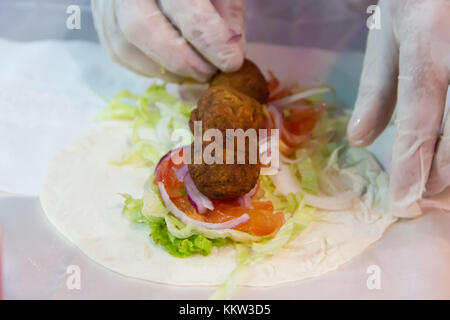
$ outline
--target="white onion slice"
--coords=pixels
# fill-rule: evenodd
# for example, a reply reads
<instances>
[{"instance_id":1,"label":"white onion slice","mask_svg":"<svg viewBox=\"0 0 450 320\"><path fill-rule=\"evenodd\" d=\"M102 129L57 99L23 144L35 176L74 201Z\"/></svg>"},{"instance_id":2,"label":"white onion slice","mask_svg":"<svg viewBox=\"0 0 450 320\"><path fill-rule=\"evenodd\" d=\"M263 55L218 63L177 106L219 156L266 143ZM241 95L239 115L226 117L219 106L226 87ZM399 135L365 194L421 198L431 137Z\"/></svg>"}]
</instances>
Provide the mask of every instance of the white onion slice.
<instances>
[{"instance_id":1,"label":"white onion slice","mask_svg":"<svg viewBox=\"0 0 450 320\"><path fill-rule=\"evenodd\" d=\"M188 167L187 165L183 165L183 166L177 169L178 168L172 167L172 168L177 178L180 182L184 182L186 174L188 173Z\"/></svg>"},{"instance_id":2,"label":"white onion slice","mask_svg":"<svg viewBox=\"0 0 450 320\"><path fill-rule=\"evenodd\" d=\"M181 221L186 224L189 224L204 228L217 230L224 229L231 229L236 227L249 220L250 218L248 214L246 213L237 218L221 223L209 223L200 221L190 218L183 212L179 209L176 206L171 200L166 191L163 183L158 181L158 186L160 193L162 199L168 210Z\"/></svg>"},{"instance_id":3,"label":"white onion slice","mask_svg":"<svg viewBox=\"0 0 450 320\"><path fill-rule=\"evenodd\" d=\"M330 89L328 88L315 88L317 89L312 89L305 91L286 97L270 102L276 105L288 105L303 99L308 98L315 95L325 93L330 91Z\"/></svg>"},{"instance_id":4,"label":"white onion slice","mask_svg":"<svg viewBox=\"0 0 450 320\"><path fill-rule=\"evenodd\" d=\"M203 214L205 213L207 209L214 210L214 206L211 200L201 193L196 186L191 177L188 170L188 166L186 164L181 167L177 169L174 167L172 168L177 178L180 182L184 182L184 184L188 198L192 205L194 206L198 213Z\"/></svg>"},{"instance_id":5,"label":"white onion slice","mask_svg":"<svg viewBox=\"0 0 450 320\"><path fill-rule=\"evenodd\" d=\"M282 115L279 110L274 107L273 105L269 105L268 108L269 113L273 118L275 129L282 129Z\"/></svg>"},{"instance_id":6,"label":"white onion slice","mask_svg":"<svg viewBox=\"0 0 450 320\"><path fill-rule=\"evenodd\" d=\"M295 164L300 162L301 160L301 158L295 159L291 159L286 157L282 154L280 154L280 158L283 163L290 164Z\"/></svg>"},{"instance_id":7,"label":"white onion slice","mask_svg":"<svg viewBox=\"0 0 450 320\"><path fill-rule=\"evenodd\" d=\"M255 195L257 191L258 188L258 184L256 184L255 187L246 194L238 199L238 201L239 205L247 209L253 209L252 201L251 200Z\"/></svg>"},{"instance_id":8,"label":"white onion slice","mask_svg":"<svg viewBox=\"0 0 450 320\"><path fill-rule=\"evenodd\" d=\"M207 209L214 210L214 206L211 200L200 192L193 181L187 169L186 172L183 180L188 198L192 205L194 206L198 213L203 214L205 213ZM187 164L186 167L187 168Z\"/></svg>"}]
</instances>

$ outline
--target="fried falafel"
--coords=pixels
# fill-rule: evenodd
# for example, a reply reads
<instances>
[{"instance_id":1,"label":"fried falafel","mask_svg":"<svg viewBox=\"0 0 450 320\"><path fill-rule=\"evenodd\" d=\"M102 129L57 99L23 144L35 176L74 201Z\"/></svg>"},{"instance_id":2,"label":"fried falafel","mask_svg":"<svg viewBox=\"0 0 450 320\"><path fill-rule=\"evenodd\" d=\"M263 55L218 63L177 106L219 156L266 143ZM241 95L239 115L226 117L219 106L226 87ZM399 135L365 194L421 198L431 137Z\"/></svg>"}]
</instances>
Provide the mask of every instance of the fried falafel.
<instances>
[{"instance_id":1,"label":"fried falafel","mask_svg":"<svg viewBox=\"0 0 450 320\"><path fill-rule=\"evenodd\" d=\"M241 129L245 132L249 129L259 130L263 120L263 108L260 102L266 103L268 98L268 88L264 77L256 66L251 61L246 60L242 68L234 73L220 73L213 79L211 86L202 96L198 102L196 109L192 111L189 123L190 129L194 134L194 121L202 121L202 130L217 129L226 137L226 129ZM204 162L197 164L192 160L188 167L189 172L194 183L200 192L211 199L235 199L243 196L252 190L257 183L260 172L259 158L254 162L250 161L250 140L245 139L245 149L241 151L237 138L234 136L234 163L227 163L226 159L229 152L225 141L222 141L223 145L222 163L209 163ZM201 140L202 157L203 159L203 150L211 143ZM238 163L239 154L245 158L244 163ZM256 158L258 158L258 149L256 140ZM191 147L191 153L194 154L194 142Z\"/></svg>"},{"instance_id":2,"label":"fried falafel","mask_svg":"<svg viewBox=\"0 0 450 320\"><path fill-rule=\"evenodd\" d=\"M235 199L241 197L252 190L257 183L260 173L260 163L250 164L248 158L248 142L246 149L245 164L238 164L237 157L238 153L235 145L234 160L232 164L226 164L227 148L223 148L223 164L218 163L208 164L203 161L199 164L195 164L193 160L188 166L189 173L194 183L200 192L211 199L218 199L222 200L231 199ZM194 151L194 143L190 146L192 155ZM207 144L203 144L203 151Z\"/></svg>"},{"instance_id":3,"label":"fried falafel","mask_svg":"<svg viewBox=\"0 0 450 320\"><path fill-rule=\"evenodd\" d=\"M258 67L251 61L245 58L243 65L238 71L229 73L220 72L214 76L211 82L211 87L222 86L230 87L253 98L262 104L267 104L269 95L268 85L264 76Z\"/></svg>"},{"instance_id":4,"label":"fried falafel","mask_svg":"<svg viewBox=\"0 0 450 320\"><path fill-rule=\"evenodd\" d=\"M189 125L192 132L194 132L194 121L202 121L202 130L213 129L218 129L224 133L226 129L243 129L244 131L250 129L259 129L263 119L263 113L262 106L254 99L245 94L231 88L222 86L217 86L209 89L203 94L198 103L197 108L192 111L190 118Z\"/></svg>"}]
</instances>

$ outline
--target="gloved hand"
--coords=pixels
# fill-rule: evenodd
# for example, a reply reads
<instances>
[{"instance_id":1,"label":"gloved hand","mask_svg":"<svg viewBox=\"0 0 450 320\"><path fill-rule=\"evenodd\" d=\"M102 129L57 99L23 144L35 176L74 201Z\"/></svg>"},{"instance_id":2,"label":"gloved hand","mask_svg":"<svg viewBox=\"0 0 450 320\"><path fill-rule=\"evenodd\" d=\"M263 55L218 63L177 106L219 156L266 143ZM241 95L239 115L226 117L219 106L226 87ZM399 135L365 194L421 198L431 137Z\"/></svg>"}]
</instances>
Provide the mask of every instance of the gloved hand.
<instances>
[{"instance_id":1,"label":"gloved hand","mask_svg":"<svg viewBox=\"0 0 450 320\"><path fill-rule=\"evenodd\" d=\"M223 71L230 72L239 69L243 61L246 49L245 38L245 0L121 0L92 0L92 9L95 25L101 42L107 49L112 59L129 69L142 75L162 78L169 81L179 82L184 78L191 78L201 81L205 81L219 69Z\"/></svg>"},{"instance_id":2,"label":"gloved hand","mask_svg":"<svg viewBox=\"0 0 450 320\"><path fill-rule=\"evenodd\" d=\"M381 30L374 29L369 32L367 48L357 101L348 129L349 140L359 146L365 146L373 142L389 123L396 105L396 123L397 135L393 149L390 184L391 210L400 217L413 217L421 214L420 201L426 190L426 195L432 195L443 191L450 183L450 117L446 121L444 131L440 138L446 95L450 77L450 0L380 0L379 4L381 12Z\"/></svg>"}]
</instances>

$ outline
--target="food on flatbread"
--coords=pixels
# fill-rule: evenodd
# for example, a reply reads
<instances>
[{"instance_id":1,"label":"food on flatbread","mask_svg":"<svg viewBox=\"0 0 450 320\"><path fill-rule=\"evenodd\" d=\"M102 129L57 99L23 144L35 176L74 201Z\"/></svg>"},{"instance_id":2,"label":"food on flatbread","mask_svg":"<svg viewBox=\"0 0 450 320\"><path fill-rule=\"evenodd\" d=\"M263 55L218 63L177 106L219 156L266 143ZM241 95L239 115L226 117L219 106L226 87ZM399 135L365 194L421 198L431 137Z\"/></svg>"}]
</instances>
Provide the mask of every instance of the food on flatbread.
<instances>
[{"instance_id":1,"label":"food on flatbread","mask_svg":"<svg viewBox=\"0 0 450 320\"><path fill-rule=\"evenodd\" d=\"M192 143L189 128L189 120L193 107L182 102L168 92L166 86L154 84L140 96L127 91L121 91L99 115L103 121L74 143L58 153L50 164L41 195L41 202L47 216L57 229L80 248L87 255L105 267L131 277L175 285L218 285L224 282L213 298L228 297L235 285L266 286L319 276L337 268L357 255L381 237L383 233L395 220L387 209L388 177L368 151L351 147L344 136L348 114L326 101L324 94L331 91L322 86L305 88L277 82L270 79L270 104L263 113L262 127L281 129L281 162L274 175L260 175L256 187L244 197L233 200L210 199L196 188L186 164L173 161ZM173 135L183 138L181 142L171 140ZM181 136L177 130L184 130Z\"/></svg>"}]
</instances>

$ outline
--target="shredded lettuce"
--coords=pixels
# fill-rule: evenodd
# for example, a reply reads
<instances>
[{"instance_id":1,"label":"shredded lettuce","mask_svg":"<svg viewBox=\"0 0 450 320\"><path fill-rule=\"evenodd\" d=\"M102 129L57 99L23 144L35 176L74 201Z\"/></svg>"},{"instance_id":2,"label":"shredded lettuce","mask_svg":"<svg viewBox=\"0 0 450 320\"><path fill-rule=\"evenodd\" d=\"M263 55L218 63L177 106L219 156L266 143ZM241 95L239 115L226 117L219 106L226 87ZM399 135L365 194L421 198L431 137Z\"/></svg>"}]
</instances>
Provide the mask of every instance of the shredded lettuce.
<instances>
[{"instance_id":1,"label":"shredded lettuce","mask_svg":"<svg viewBox=\"0 0 450 320\"><path fill-rule=\"evenodd\" d=\"M263 236L257 236L237 230L232 229L214 230L192 225L185 224L167 211L167 209L158 210L160 205L164 206L160 197L154 190L145 190L143 198L144 206L142 212L143 215L148 218L153 217L161 217L165 219L167 227L170 233L176 237L181 239L185 239L195 235L202 235L209 239L215 239L226 238L237 242L248 243L260 241L273 236L274 235Z\"/></svg>"},{"instance_id":2,"label":"shredded lettuce","mask_svg":"<svg viewBox=\"0 0 450 320\"><path fill-rule=\"evenodd\" d=\"M109 103L108 108L100 110L98 117L101 120L134 120L138 115L138 109L132 105L128 104L122 100L126 99L129 101L137 101L139 97L131 92L126 90L117 93L114 97Z\"/></svg>"},{"instance_id":3,"label":"shredded lettuce","mask_svg":"<svg viewBox=\"0 0 450 320\"><path fill-rule=\"evenodd\" d=\"M314 195L318 194L318 169L313 165L313 161L311 157L307 153L305 150L299 150L303 152L301 152L299 157L299 161L294 164L290 167L291 169L291 173L295 176L298 174L301 186L303 191L307 192Z\"/></svg>"},{"instance_id":4,"label":"shredded lettuce","mask_svg":"<svg viewBox=\"0 0 450 320\"><path fill-rule=\"evenodd\" d=\"M262 240L268 238L272 237L274 235L260 236L256 236L249 233L236 230L232 229L214 230L192 225L188 225L181 222L177 218L170 214L167 214L165 218L169 231L174 235L179 238L187 238L193 235L199 234L211 239L226 238L236 242L247 243L257 242Z\"/></svg>"},{"instance_id":5,"label":"shredded lettuce","mask_svg":"<svg viewBox=\"0 0 450 320\"><path fill-rule=\"evenodd\" d=\"M243 245L237 244L235 245L236 255L236 267L228 276L225 282L211 295L210 300L222 300L229 299L233 294L237 287L238 281L239 281L239 277L242 271L249 261L249 257L250 247Z\"/></svg>"},{"instance_id":6,"label":"shredded lettuce","mask_svg":"<svg viewBox=\"0 0 450 320\"><path fill-rule=\"evenodd\" d=\"M209 255L213 247L220 247L229 244L230 240L223 238L210 239L200 234L194 234L186 238L178 238L171 233L167 226L166 219L162 217L152 216L144 216L142 213L144 204L142 199L136 199L128 194L121 194L125 201L122 213L133 223L144 224L150 228L150 236L155 244L158 244L164 248L167 252L176 257L183 258L198 254L205 256ZM173 215L172 218L177 220ZM160 210L160 208L155 209Z\"/></svg>"},{"instance_id":7,"label":"shredded lettuce","mask_svg":"<svg viewBox=\"0 0 450 320\"><path fill-rule=\"evenodd\" d=\"M345 131L349 116L347 113L333 108L327 108L313 130L311 139L306 142L296 151L293 159L289 159L291 174L298 179L300 186L304 192L314 195L319 195L321 192L320 183L323 172L326 168L338 168L338 158L340 150L349 144L345 139Z\"/></svg>"},{"instance_id":8,"label":"shredded lettuce","mask_svg":"<svg viewBox=\"0 0 450 320\"><path fill-rule=\"evenodd\" d=\"M153 217L165 218L169 213L168 209L164 204L159 194L159 191L153 183L153 175L150 175L149 182L150 188L144 192L143 205L141 209L141 214L145 217L149 219Z\"/></svg>"},{"instance_id":9,"label":"shredded lettuce","mask_svg":"<svg viewBox=\"0 0 450 320\"><path fill-rule=\"evenodd\" d=\"M200 254L206 256L210 254L213 247L220 247L228 244L228 240L223 238L213 239L209 239L201 235L197 234L184 239L180 239L171 234L168 230L166 222L163 218L159 218L151 217L147 223L149 226L151 231L150 235L155 243L160 245L165 248L167 252L176 257L183 258L196 254Z\"/></svg>"},{"instance_id":10,"label":"shredded lettuce","mask_svg":"<svg viewBox=\"0 0 450 320\"><path fill-rule=\"evenodd\" d=\"M125 155L121 161L115 161L111 164L118 165L124 165L143 166L150 167L156 164L162 156L177 144L189 144L192 138L188 126L188 120L192 107L173 96L166 89L166 85L157 84L153 84L140 96L128 91L122 91L116 94L114 98L110 101L107 108L101 110L98 116L99 120L127 120L132 121L132 147L129 153ZM176 129L185 129L183 132L183 141L172 141L172 135ZM142 136L142 132L147 130L147 137Z\"/></svg>"},{"instance_id":11,"label":"shredded lettuce","mask_svg":"<svg viewBox=\"0 0 450 320\"><path fill-rule=\"evenodd\" d=\"M272 180L269 176L260 176L260 185L263 189L265 193L264 198L272 202L275 211L281 211L285 213L290 213L288 214L294 213L298 206L299 202L296 194L290 193L286 196L282 194L277 190L275 185Z\"/></svg>"},{"instance_id":12,"label":"shredded lettuce","mask_svg":"<svg viewBox=\"0 0 450 320\"><path fill-rule=\"evenodd\" d=\"M131 195L127 194L120 194L121 196L125 198L124 205L122 212L131 222L136 223L144 223L145 221L145 217L143 217L141 213L143 205L143 200L141 199L134 199Z\"/></svg>"},{"instance_id":13,"label":"shredded lettuce","mask_svg":"<svg viewBox=\"0 0 450 320\"><path fill-rule=\"evenodd\" d=\"M290 194L289 197L295 201L292 215L281 228L274 238L260 242L256 242L250 245L245 245L241 244L235 246L237 259L235 268L225 281L213 294L209 299L218 300L227 299L231 297L238 284L239 276L244 268L246 266L264 259L275 255L284 248L311 224L315 219L315 208L305 205L302 194Z\"/></svg>"}]
</instances>

